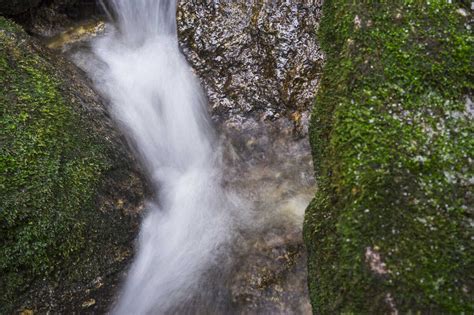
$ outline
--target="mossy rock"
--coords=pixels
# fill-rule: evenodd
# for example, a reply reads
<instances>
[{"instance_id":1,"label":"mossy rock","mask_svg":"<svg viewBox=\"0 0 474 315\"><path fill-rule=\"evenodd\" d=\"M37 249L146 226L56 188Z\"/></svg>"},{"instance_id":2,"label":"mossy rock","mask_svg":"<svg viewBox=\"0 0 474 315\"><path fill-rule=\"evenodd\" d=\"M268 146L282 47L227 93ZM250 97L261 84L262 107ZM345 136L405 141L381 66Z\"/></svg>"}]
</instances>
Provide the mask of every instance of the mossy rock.
<instances>
[{"instance_id":1,"label":"mossy rock","mask_svg":"<svg viewBox=\"0 0 474 315\"><path fill-rule=\"evenodd\" d=\"M122 270L130 253L139 218L136 212L143 198L143 184L135 163L120 134L115 130L102 105L101 100L89 86L84 76L70 63L46 50L15 24L0 17L0 140L1 144L0 167L0 267L0 313L8 313L25 307L39 311L68 312L81 308L80 303L97 278L108 281L108 276ZM108 307L98 302L96 307Z\"/></svg>"},{"instance_id":2,"label":"mossy rock","mask_svg":"<svg viewBox=\"0 0 474 315\"><path fill-rule=\"evenodd\" d=\"M325 0L318 38L327 56L323 77L313 109L310 136L319 190L306 212L304 234L309 253L309 288L314 311L321 314L352 313L356 314L401 312L424 313L470 313L474 312L473 185L474 128L472 103L473 75L472 68L473 38L470 26L471 14L468 2L429 1L384 1L368 4L362 2Z\"/></svg>"}]
</instances>

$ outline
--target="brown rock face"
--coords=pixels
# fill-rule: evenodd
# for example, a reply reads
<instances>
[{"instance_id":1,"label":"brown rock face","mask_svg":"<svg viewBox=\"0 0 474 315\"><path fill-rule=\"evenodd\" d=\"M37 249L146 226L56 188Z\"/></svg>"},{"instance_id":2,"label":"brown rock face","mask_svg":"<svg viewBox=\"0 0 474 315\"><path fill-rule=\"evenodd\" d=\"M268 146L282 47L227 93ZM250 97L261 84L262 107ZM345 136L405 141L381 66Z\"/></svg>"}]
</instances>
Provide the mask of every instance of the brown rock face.
<instances>
[{"instance_id":1,"label":"brown rock face","mask_svg":"<svg viewBox=\"0 0 474 315\"><path fill-rule=\"evenodd\" d=\"M207 91L212 108L212 114L220 120L235 120L245 114L250 114L267 119L274 119L289 112L304 111L310 108L318 81L321 67L322 55L315 39L315 31L320 14L320 1L280 1L238 1L186 2L182 2L178 10L178 29L181 43L185 54L201 79Z\"/></svg>"}]
</instances>

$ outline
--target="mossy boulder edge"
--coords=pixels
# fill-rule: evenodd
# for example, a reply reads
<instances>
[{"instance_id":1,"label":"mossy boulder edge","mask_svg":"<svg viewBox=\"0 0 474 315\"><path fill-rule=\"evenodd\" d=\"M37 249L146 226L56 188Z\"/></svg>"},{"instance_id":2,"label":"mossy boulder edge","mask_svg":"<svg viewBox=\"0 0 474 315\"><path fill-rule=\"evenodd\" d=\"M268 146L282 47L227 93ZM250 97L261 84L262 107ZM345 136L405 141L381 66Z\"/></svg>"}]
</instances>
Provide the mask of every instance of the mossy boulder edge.
<instances>
[{"instance_id":1,"label":"mossy boulder edge","mask_svg":"<svg viewBox=\"0 0 474 315\"><path fill-rule=\"evenodd\" d=\"M314 311L321 314L418 312L427 313L470 313L474 310L473 277L474 272L473 229L473 178L474 132L472 100L473 78L472 71L473 41L469 3L441 1L420 2L412 1L386 1L372 3L325 0L318 37L327 56L323 76L312 113L310 137L319 188L305 215L304 235L309 253L309 288Z\"/></svg>"},{"instance_id":2,"label":"mossy boulder edge","mask_svg":"<svg viewBox=\"0 0 474 315\"><path fill-rule=\"evenodd\" d=\"M26 308L41 312L56 312L80 310L82 300L107 287L112 290L112 283L95 287L99 278L101 282L115 281L113 277L124 268L132 252L133 241L138 226L140 206L143 200L144 188L140 172L120 133L115 129L102 104L102 100L89 86L86 77L71 64L43 47L12 22L0 17L0 134L1 147L0 168L2 175L0 179L0 292L0 313L8 313ZM107 298L98 301L94 307L98 309L108 307L112 293L102 292Z\"/></svg>"}]
</instances>

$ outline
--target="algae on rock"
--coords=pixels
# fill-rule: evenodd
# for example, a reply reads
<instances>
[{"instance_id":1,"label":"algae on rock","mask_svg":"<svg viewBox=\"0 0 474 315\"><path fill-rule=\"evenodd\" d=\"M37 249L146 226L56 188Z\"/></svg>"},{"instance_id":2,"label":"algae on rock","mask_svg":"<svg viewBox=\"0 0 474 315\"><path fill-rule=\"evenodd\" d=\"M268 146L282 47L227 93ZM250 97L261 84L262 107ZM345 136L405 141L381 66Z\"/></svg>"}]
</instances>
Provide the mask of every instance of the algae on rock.
<instances>
[{"instance_id":1,"label":"algae on rock","mask_svg":"<svg viewBox=\"0 0 474 315\"><path fill-rule=\"evenodd\" d=\"M1 172L0 183L0 292L0 313L13 311L19 307L26 306L42 311L62 311L48 306L59 301L62 307L68 303L78 303L75 298L80 299L78 286L83 288L96 277L120 268L120 263L113 260L114 255L132 242L137 219L110 205L114 199L121 198L127 202L126 208L136 208L143 194L141 180L134 170L133 159L107 117L98 97L87 85L79 72L70 64L58 56L53 55L33 40L17 25L0 17L0 138L1 144L0 167ZM75 310L72 304L67 311Z\"/></svg>"},{"instance_id":2,"label":"algae on rock","mask_svg":"<svg viewBox=\"0 0 474 315\"><path fill-rule=\"evenodd\" d=\"M309 253L309 288L315 313L428 312L472 312L474 308L473 276L474 272L473 229L473 179L474 131L472 101L473 78L472 74L473 38L470 23L470 8L458 2L451 4L447 1L411 2L383 1L378 4L325 0L319 36L326 58L323 77L313 110L310 135L319 190L306 212L304 234Z\"/></svg>"}]
</instances>

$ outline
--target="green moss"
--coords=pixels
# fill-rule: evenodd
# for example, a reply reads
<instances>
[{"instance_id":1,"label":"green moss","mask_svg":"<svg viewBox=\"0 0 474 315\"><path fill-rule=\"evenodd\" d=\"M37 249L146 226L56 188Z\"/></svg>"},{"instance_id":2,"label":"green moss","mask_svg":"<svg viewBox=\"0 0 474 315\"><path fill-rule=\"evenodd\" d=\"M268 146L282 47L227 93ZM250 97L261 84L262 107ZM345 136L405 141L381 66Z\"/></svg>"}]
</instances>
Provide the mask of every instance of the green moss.
<instances>
[{"instance_id":1,"label":"green moss","mask_svg":"<svg viewBox=\"0 0 474 315\"><path fill-rule=\"evenodd\" d=\"M473 231L472 158L474 151L473 116L466 108L466 96L472 95L473 81L472 71L473 37L468 25L470 10L464 3L449 4L445 1L416 2L383 1L372 5L347 1L325 0L319 38L327 56L324 74L312 113L311 138L316 174L320 188L306 213L304 234L309 252L309 287L314 310L319 313L350 312L360 313L389 311L394 307L403 312L411 311L459 313L474 311L473 277L474 271ZM375 271L374 264L380 254L382 272Z\"/></svg>"},{"instance_id":2,"label":"green moss","mask_svg":"<svg viewBox=\"0 0 474 315\"><path fill-rule=\"evenodd\" d=\"M109 167L110 162L104 153L105 145L94 137L86 121L74 110L61 89L62 80L55 75L51 65L32 51L21 47L27 37L19 27L0 17L0 139L1 145L0 168L2 174L0 178L0 271L2 275L0 283L0 312L8 310L22 292L27 290L31 282L39 278L54 278L60 268L73 262L79 250L84 247L85 227L89 221L91 205L102 175Z\"/></svg>"}]
</instances>

